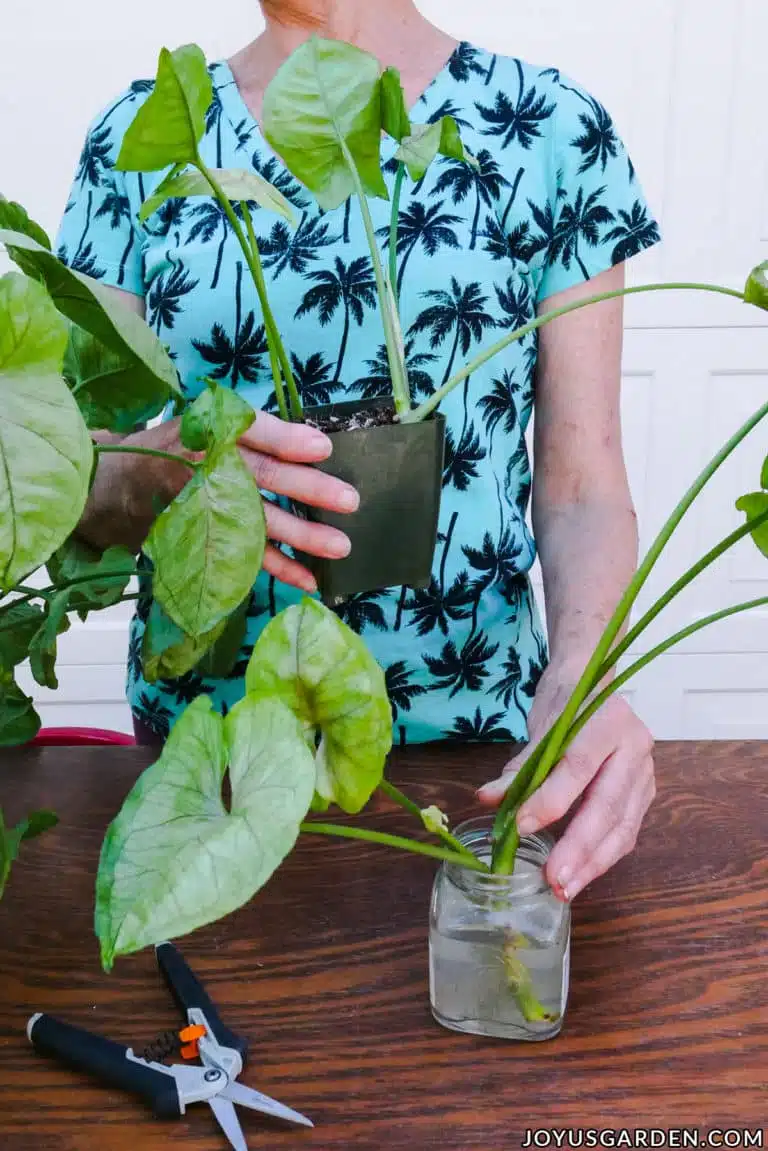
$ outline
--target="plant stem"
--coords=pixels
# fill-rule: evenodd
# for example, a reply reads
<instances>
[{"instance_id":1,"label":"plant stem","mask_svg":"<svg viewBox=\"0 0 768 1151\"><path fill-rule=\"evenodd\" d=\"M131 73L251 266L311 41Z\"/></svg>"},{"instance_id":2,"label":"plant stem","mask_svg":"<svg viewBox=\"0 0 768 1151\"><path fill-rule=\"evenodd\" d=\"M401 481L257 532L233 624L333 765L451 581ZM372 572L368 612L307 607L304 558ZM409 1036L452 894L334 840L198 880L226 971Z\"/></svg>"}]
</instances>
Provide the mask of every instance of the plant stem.
<instances>
[{"instance_id":1,"label":"plant stem","mask_svg":"<svg viewBox=\"0 0 768 1151\"><path fill-rule=\"evenodd\" d=\"M241 201L240 205L246 225L248 238L254 260L256 287L263 313L269 353L279 410L283 419L288 421L281 371L281 343L277 327L268 297L261 258L250 212L246 203ZM288 385L291 417L299 421L303 419L303 411L301 402L286 353L282 348L282 355L285 361L283 365Z\"/></svg>"},{"instance_id":2,"label":"plant stem","mask_svg":"<svg viewBox=\"0 0 768 1151\"><path fill-rule=\"evenodd\" d=\"M396 306L399 306L397 286L397 246L399 222L399 214L402 189L406 170L404 162L400 161L397 170L393 190L389 238L389 279Z\"/></svg>"},{"instance_id":3,"label":"plant stem","mask_svg":"<svg viewBox=\"0 0 768 1151\"><path fill-rule=\"evenodd\" d=\"M379 790L389 798L418 819L421 825L425 827L422 815L422 809L413 801L387 780L383 779L379 786ZM457 838L445 829L432 832L442 840L446 845L459 854L472 859L476 858L472 852Z\"/></svg>"},{"instance_id":4,"label":"plant stem","mask_svg":"<svg viewBox=\"0 0 768 1151\"><path fill-rule=\"evenodd\" d=\"M381 833L358 827L325 823L305 822L301 824L301 832L361 840L410 852L453 863L477 871L488 872L487 865L473 854L469 857L438 847L402 837Z\"/></svg>"},{"instance_id":5,"label":"plant stem","mask_svg":"<svg viewBox=\"0 0 768 1151\"><path fill-rule=\"evenodd\" d=\"M702 629L731 616L762 606L768 605L768 595L722 609L687 626L661 642L623 671L595 697L573 723L564 742L564 747L572 741L608 698L648 664L674 646ZM534 777L521 802L528 798L539 785Z\"/></svg>"},{"instance_id":6,"label":"plant stem","mask_svg":"<svg viewBox=\"0 0 768 1151\"><path fill-rule=\"evenodd\" d=\"M198 462L177 454L171 453L158 449L120 444L111 445L101 444L94 442L94 448L98 454L113 453L135 454L149 456L168 460L185 466L193 470L201 466Z\"/></svg>"},{"instance_id":7,"label":"plant stem","mask_svg":"<svg viewBox=\"0 0 768 1151\"><path fill-rule=\"evenodd\" d=\"M718 559L723 554L746 536L768 521L768 511L742 525L723 539L682 575L647 611L610 652L598 674L598 681L604 677L650 624L671 601L703 571Z\"/></svg>"},{"instance_id":8,"label":"plant stem","mask_svg":"<svg viewBox=\"0 0 768 1151\"><path fill-rule=\"evenodd\" d=\"M21 586L13 591L19 591L23 593L0 605L0 618L13 608L35 598L49 599L58 592L63 591L81 584L93 582L99 583L114 582L132 578L138 575L144 575L151 574L136 569L131 572L121 572L92 574L75 577L58 585L50 585L46 588L36 589ZM0 627L0 631L11 630L11 627ZM138 598L132 595L122 598Z\"/></svg>"},{"instance_id":9,"label":"plant stem","mask_svg":"<svg viewBox=\"0 0 768 1151\"><path fill-rule=\"evenodd\" d=\"M342 141L341 145L355 188L371 257L382 319L396 412L401 418L411 411L411 399L403 357L399 348L391 311L394 295L389 293L376 240L375 232L366 197L354 160L346 144Z\"/></svg>"},{"instance_id":10,"label":"plant stem","mask_svg":"<svg viewBox=\"0 0 768 1151\"><path fill-rule=\"evenodd\" d=\"M694 565L659 598L618 645L612 649L596 675L596 682L602 681L630 646L677 594L708 566L727 550L768 520L768 511L743 525L722 540ZM538 763L554 729L554 724L541 737L534 750L515 776L507 791L494 825L494 837L497 841L503 834L508 818L512 813L516 814L526 797ZM572 740L574 732L573 726L564 741L561 753ZM578 721L579 731L584 724ZM590 704L590 715L594 714ZM510 835L514 834L510 825Z\"/></svg>"},{"instance_id":11,"label":"plant stem","mask_svg":"<svg viewBox=\"0 0 768 1151\"><path fill-rule=\"evenodd\" d=\"M660 531L621 598L572 694L552 729L542 753L533 778L539 787L559 758L563 740L587 696L600 681L600 672L611 647L645 582L667 543L685 514L710 479L741 442L768 413L768 403L765 403L734 433L702 471L678 503ZM514 855L509 820L494 849L493 871L505 874L514 864ZM513 804L508 793L500 807L497 822L507 816Z\"/></svg>"},{"instance_id":12,"label":"plant stem","mask_svg":"<svg viewBox=\"0 0 768 1151\"><path fill-rule=\"evenodd\" d=\"M241 247L256 288L262 310L268 342L273 339L276 353L285 373L290 395L292 375L288 358L273 317L268 299L260 260L251 248L245 235L235 212L219 183L198 154L194 163L211 188L215 197L220 204ZM295 391L295 380L293 386Z\"/></svg>"},{"instance_id":13,"label":"plant stem","mask_svg":"<svg viewBox=\"0 0 768 1151\"><path fill-rule=\"evenodd\" d=\"M676 290L695 290L726 295L744 301L744 293L718 285L676 282L634 286L604 293L568 304L543 314L519 328L509 333L483 351L450 378L420 405L401 417L402 422L419 422L434 410L450 392L489 360L515 342L560 316L594 304L619 297L655 291Z\"/></svg>"}]
</instances>

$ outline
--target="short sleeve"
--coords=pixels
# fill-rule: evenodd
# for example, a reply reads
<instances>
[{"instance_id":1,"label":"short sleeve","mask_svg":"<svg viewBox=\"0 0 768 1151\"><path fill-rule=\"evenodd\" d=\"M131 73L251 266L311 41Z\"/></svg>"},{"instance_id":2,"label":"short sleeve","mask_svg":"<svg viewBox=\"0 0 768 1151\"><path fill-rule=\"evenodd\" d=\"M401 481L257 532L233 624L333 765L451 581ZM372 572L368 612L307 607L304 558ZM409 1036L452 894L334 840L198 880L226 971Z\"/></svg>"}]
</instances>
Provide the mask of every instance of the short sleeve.
<instances>
[{"instance_id":1,"label":"short sleeve","mask_svg":"<svg viewBox=\"0 0 768 1151\"><path fill-rule=\"evenodd\" d=\"M89 127L56 240L57 254L67 265L108 285L140 295L144 294L141 249L142 237L135 219L138 208L129 195L125 173L114 170L114 164L120 148L124 118L118 114L132 99L124 95L102 112Z\"/></svg>"},{"instance_id":2,"label":"short sleeve","mask_svg":"<svg viewBox=\"0 0 768 1151\"><path fill-rule=\"evenodd\" d=\"M538 294L540 300L581 283L636 255L660 241L659 227L646 201L632 162L607 110L587 92L558 72L555 84L556 90L552 166L554 184L551 194L551 219L553 226L546 253Z\"/></svg>"}]
</instances>

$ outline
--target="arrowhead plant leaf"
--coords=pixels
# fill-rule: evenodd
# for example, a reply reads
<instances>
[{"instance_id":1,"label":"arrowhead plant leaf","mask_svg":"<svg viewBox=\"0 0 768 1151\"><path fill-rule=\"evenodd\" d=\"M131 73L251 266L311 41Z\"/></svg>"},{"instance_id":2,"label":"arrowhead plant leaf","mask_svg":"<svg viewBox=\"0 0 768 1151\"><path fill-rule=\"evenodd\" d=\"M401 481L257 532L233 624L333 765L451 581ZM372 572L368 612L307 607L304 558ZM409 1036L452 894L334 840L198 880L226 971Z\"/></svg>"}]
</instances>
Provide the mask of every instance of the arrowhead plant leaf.
<instances>
[{"instance_id":1,"label":"arrowhead plant leaf","mask_svg":"<svg viewBox=\"0 0 768 1151\"><path fill-rule=\"evenodd\" d=\"M224 444L209 455L177 497L156 519L144 546L144 551L155 566L153 585L154 596L174 623L187 635L196 639L211 631L240 605L251 590L261 567L266 541L266 527L263 504L257 485L235 445Z\"/></svg>"},{"instance_id":2,"label":"arrowhead plant leaf","mask_svg":"<svg viewBox=\"0 0 768 1151\"><path fill-rule=\"evenodd\" d=\"M387 199L388 195L380 165L382 115L379 62L373 56L352 45L313 36L298 48L281 67L267 88L263 102L262 123L265 136L291 172L313 194L322 208L329 211L339 207L356 189L349 165L354 164L366 194Z\"/></svg>"},{"instance_id":3,"label":"arrowhead plant leaf","mask_svg":"<svg viewBox=\"0 0 768 1151\"><path fill-rule=\"evenodd\" d=\"M0 277L0 589L8 590L48 559L77 526L88 496L94 454L87 429L60 372L68 330L42 285L15 272Z\"/></svg>"},{"instance_id":4,"label":"arrowhead plant leaf","mask_svg":"<svg viewBox=\"0 0 768 1151\"><path fill-rule=\"evenodd\" d=\"M140 777L107 833L101 853L97 883L96 930L106 971L112 967L115 957L182 935L224 916L251 900L293 848L311 801L315 775L314 758L305 741L299 721L281 701L244 697L223 720L206 696L197 697L175 724L159 760ZM231 805L228 811L221 794L227 770L231 786Z\"/></svg>"},{"instance_id":5,"label":"arrowhead plant leaf","mask_svg":"<svg viewBox=\"0 0 768 1151\"><path fill-rule=\"evenodd\" d=\"M230 202L253 202L262 208L280 215L293 226L297 223L296 213L290 202L271 184L255 171L213 169L211 173ZM210 185L201 172L193 169L176 174L171 173L142 205L139 215L140 222L144 222L168 200L172 198L211 197L213 193Z\"/></svg>"},{"instance_id":6,"label":"arrowhead plant leaf","mask_svg":"<svg viewBox=\"0 0 768 1151\"><path fill-rule=\"evenodd\" d=\"M382 780L386 758L392 745L392 719L383 672L361 638L320 602L308 598L288 608L268 624L257 641L246 674L246 691L256 696L281 699L301 719L308 744L314 749L317 738L317 810L323 807L322 801L333 802L350 814L359 812Z\"/></svg>"},{"instance_id":7,"label":"arrowhead plant leaf","mask_svg":"<svg viewBox=\"0 0 768 1151\"><path fill-rule=\"evenodd\" d=\"M156 171L177 163L191 163L197 156L197 148L205 133L206 114L213 99L213 87L204 54L197 45L189 44L172 51L161 49L153 91L137 113L125 134L115 167L124 171Z\"/></svg>"}]
</instances>

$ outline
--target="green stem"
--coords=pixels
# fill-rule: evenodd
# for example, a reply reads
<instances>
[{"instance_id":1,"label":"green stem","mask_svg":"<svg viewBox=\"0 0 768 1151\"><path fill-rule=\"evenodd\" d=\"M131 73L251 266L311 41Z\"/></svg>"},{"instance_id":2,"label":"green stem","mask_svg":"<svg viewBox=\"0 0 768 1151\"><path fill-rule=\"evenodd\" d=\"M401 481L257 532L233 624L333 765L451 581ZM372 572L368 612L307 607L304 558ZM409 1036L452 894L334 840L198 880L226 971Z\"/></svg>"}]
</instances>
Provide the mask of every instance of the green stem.
<instances>
[{"instance_id":1,"label":"green stem","mask_svg":"<svg viewBox=\"0 0 768 1151\"><path fill-rule=\"evenodd\" d=\"M411 398L402 356L399 348L391 311L395 295L390 298L375 234L374 227L364 190L353 158L347 146L342 142L341 146L354 184L371 257L382 319L396 412L402 418L411 411Z\"/></svg>"},{"instance_id":2,"label":"green stem","mask_svg":"<svg viewBox=\"0 0 768 1151\"><path fill-rule=\"evenodd\" d=\"M657 536L621 598L568 702L552 730L537 766L534 779L543 781L559 758L562 742L586 697L600 681L600 671L613 643L656 562L684 515L710 479L755 426L768 414L768 403L764 403L734 434L702 471L676 506ZM507 873L515 863L510 836L510 829L507 825L507 830L497 842L494 852L493 870L499 873ZM506 796L499 811L499 817L507 813L512 805Z\"/></svg>"},{"instance_id":3,"label":"green stem","mask_svg":"<svg viewBox=\"0 0 768 1151\"><path fill-rule=\"evenodd\" d=\"M671 601L702 572L733 546L768 521L768 511L742 525L723 539L685 572L647 611L612 650L598 673L598 682L608 673L642 633Z\"/></svg>"},{"instance_id":4,"label":"green stem","mask_svg":"<svg viewBox=\"0 0 768 1151\"><path fill-rule=\"evenodd\" d=\"M417 818L422 826L425 826L423 821L422 810L418 805L387 780L383 779L379 786L379 790L394 802ZM437 836L450 848L466 858L475 859L474 854L457 838L445 829L431 832Z\"/></svg>"},{"instance_id":5,"label":"green stem","mask_svg":"<svg viewBox=\"0 0 768 1151\"><path fill-rule=\"evenodd\" d=\"M653 291L680 290L695 290L726 295L744 301L744 293L718 285L676 282L627 287L573 302L543 314L503 337L484 350L451 377L424 402L401 418L402 422L419 422L432 412L450 392L487 362L510 345L553 320L569 313L594 304L619 297Z\"/></svg>"},{"instance_id":6,"label":"green stem","mask_svg":"<svg viewBox=\"0 0 768 1151\"><path fill-rule=\"evenodd\" d=\"M260 254L250 212L246 203L241 200L240 205L245 222L249 242L254 262L254 279L264 318L270 360L279 408L283 419L289 419L285 406L285 399L279 365L282 366L288 386L291 418L298 421L303 420L303 409L289 361L280 340L276 322L269 302Z\"/></svg>"},{"instance_id":7,"label":"green stem","mask_svg":"<svg viewBox=\"0 0 768 1151\"><path fill-rule=\"evenodd\" d=\"M586 724L605 702L630 679L656 658L702 629L731 616L762 606L768 605L768 597L762 597L748 601L722 609L689 625L662 641L658 645L638 659L618 675L590 703L573 723L563 744L564 749L575 738ZM521 801L521 804L539 787L535 775Z\"/></svg>"},{"instance_id":8,"label":"green stem","mask_svg":"<svg viewBox=\"0 0 768 1151\"><path fill-rule=\"evenodd\" d=\"M619 644L613 648L597 673L596 682L600 682L612 669L624 653L678 593L726 551L768 520L768 511L743 525L722 540L694 565L659 598ZM504 803L498 812L493 831L494 840L498 841L504 831L511 813L516 813L527 794L538 763L554 729L554 724L540 739L533 751L515 776L506 793ZM573 726L567 736L562 750L572 741ZM583 724L579 722L579 731Z\"/></svg>"},{"instance_id":9,"label":"green stem","mask_svg":"<svg viewBox=\"0 0 768 1151\"><path fill-rule=\"evenodd\" d=\"M397 170L393 190L389 237L389 279L396 306L399 306L397 286L397 246L399 223L399 215L402 190L406 170L404 162L400 161Z\"/></svg>"},{"instance_id":10,"label":"green stem","mask_svg":"<svg viewBox=\"0 0 768 1151\"><path fill-rule=\"evenodd\" d=\"M115 453L136 454L160 458L181 464L193 470L200 466L198 462L190 460L183 456L158 449L120 444L110 445L101 444L94 442L94 449L98 454Z\"/></svg>"},{"instance_id":11,"label":"green stem","mask_svg":"<svg viewBox=\"0 0 768 1151\"><path fill-rule=\"evenodd\" d=\"M197 154L194 163L211 188L215 197L220 204L239 243L249 269L260 301L268 340L272 339L280 362L284 369L287 381L293 378L287 356L269 304L260 260L251 248L231 203L213 174Z\"/></svg>"},{"instance_id":12,"label":"green stem","mask_svg":"<svg viewBox=\"0 0 768 1151\"><path fill-rule=\"evenodd\" d=\"M309 822L303 822L300 830L305 833L326 835L361 840L410 852L453 863L477 871L488 872L486 864L474 855L468 857L449 850L401 837L372 831L362 828L343 825Z\"/></svg>"},{"instance_id":13,"label":"green stem","mask_svg":"<svg viewBox=\"0 0 768 1151\"><path fill-rule=\"evenodd\" d=\"M24 593L0 605L0 618L13 608L38 597L48 599L57 593L84 583L96 582L100 583L121 581L139 575L150 574L136 569L132 572L99 573L97 577L93 574L75 577L58 585L50 585L46 588L34 589L23 586L12 590ZM0 627L0 631L11 630L13 625L7 627ZM132 594L121 598L126 599L138 598Z\"/></svg>"}]
</instances>

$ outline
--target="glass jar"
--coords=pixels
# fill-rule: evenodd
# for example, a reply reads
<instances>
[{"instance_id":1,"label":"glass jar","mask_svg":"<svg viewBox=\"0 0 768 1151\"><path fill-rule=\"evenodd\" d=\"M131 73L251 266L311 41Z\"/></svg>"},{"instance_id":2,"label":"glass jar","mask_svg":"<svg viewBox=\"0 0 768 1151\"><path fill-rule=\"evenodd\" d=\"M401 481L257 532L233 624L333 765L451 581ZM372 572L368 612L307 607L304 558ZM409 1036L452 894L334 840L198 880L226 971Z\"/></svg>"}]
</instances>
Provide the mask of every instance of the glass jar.
<instances>
[{"instance_id":1,"label":"glass jar","mask_svg":"<svg viewBox=\"0 0 768 1151\"><path fill-rule=\"evenodd\" d=\"M568 993L570 946L570 906L555 898L544 876L544 866L555 841L548 833L539 833L521 840L512 876L502 876L479 872L451 863L442 863L433 887L430 914L429 953L431 1009L436 1021L450 1029L478 1035L532 1041L553 1038L561 1029ZM493 818L481 817L462 823L453 834L479 858L490 864Z\"/></svg>"}]
</instances>

